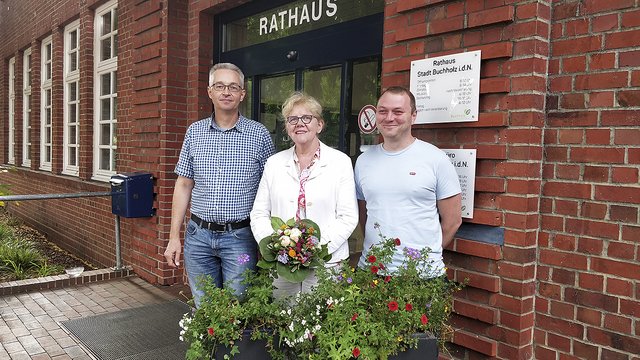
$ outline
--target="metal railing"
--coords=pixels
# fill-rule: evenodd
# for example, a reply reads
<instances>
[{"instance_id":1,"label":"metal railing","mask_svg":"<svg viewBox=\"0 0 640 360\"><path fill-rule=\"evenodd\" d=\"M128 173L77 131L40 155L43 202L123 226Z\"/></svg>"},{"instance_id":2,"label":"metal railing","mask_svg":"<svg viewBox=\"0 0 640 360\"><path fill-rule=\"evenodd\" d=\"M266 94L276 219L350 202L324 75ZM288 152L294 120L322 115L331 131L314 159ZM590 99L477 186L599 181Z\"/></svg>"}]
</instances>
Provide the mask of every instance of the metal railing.
<instances>
[{"instance_id":1,"label":"metal railing","mask_svg":"<svg viewBox=\"0 0 640 360\"><path fill-rule=\"evenodd\" d=\"M73 198L96 197L112 196L119 193L115 192L109 191L107 192L90 192L70 193L48 194L38 194L16 195L8 195L0 196L0 201L23 201L36 200L59 199ZM116 265L111 269L118 271L125 269L122 265L121 256L120 220L120 216L116 215L115 222L115 237Z\"/></svg>"}]
</instances>

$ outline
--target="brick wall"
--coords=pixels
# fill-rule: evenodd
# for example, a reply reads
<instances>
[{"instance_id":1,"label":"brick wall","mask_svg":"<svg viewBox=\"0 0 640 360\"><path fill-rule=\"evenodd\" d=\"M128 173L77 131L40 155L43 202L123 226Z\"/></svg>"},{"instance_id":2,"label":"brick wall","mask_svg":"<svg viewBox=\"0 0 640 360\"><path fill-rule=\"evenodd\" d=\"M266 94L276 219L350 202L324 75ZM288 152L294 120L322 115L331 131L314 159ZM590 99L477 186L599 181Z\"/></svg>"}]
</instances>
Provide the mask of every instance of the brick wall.
<instances>
[{"instance_id":1,"label":"brick wall","mask_svg":"<svg viewBox=\"0 0 640 360\"><path fill-rule=\"evenodd\" d=\"M550 5L543 1L430 1L400 0L386 2L382 86L409 85L410 61L465 51L482 50L479 121L471 123L414 126L414 135L443 148L477 148L476 187L474 217L468 223L503 227L505 231L503 246L459 239L445 252L450 277L469 280L467 288L456 298L453 321L456 330L451 348L453 356L457 358L493 357L506 359L532 358L533 352L536 247L539 219L539 195L541 183L543 153L542 142L545 120L545 92L550 41Z\"/></svg>"},{"instance_id":2,"label":"brick wall","mask_svg":"<svg viewBox=\"0 0 640 360\"><path fill-rule=\"evenodd\" d=\"M18 166L18 170L3 175L2 182L11 184L12 194L66 193L79 192L103 192L109 189L109 184L90 180L93 172L94 40L94 10L107 1L59 1L53 2L5 0L2 7L0 54L7 59L15 55L17 60L16 103L20 111L16 111L16 159L19 166L22 159L22 54L27 47L32 49L32 134L32 164L29 169ZM159 109L162 104L158 100L154 105L143 91L148 89L160 99L161 90L166 88L167 62L172 54L161 54L161 46L156 44L155 52L144 49L155 37L164 41L163 46L167 48L166 28L168 16L163 10L167 8L167 2L157 1L139 2L120 0L118 4L119 37L118 60L118 107L117 118L118 156L116 168L119 172L136 171L149 171L158 179L167 175L159 170L161 154L160 140L161 134L160 125L166 113L144 113L144 107ZM115 262L115 223L109 198L30 201L9 204L10 210L37 228L62 247L100 266L113 266ZM80 171L78 177L62 176L63 89L62 66L64 25L80 18L79 100L80 104ZM140 276L152 282L162 282L159 263L164 246L158 235L158 217L144 219L122 219L121 230L123 263L132 266ZM53 34L53 104L52 112L54 134L52 172L39 171L40 120L40 51L41 39ZM158 63L156 77L148 82L145 77L148 64L143 60L151 53ZM150 18L156 23L166 25L148 33L144 24ZM2 140L2 158L6 162L7 146L4 126ZM3 80L2 99L6 98L7 82ZM0 116L5 125L6 110ZM6 65L1 74L5 77ZM0 101L0 108L6 105Z\"/></svg>"},{"instance_id":3,"label":"brick wall","mask_svg":"<svg viewBox=\"0 0 640 360\"><path fill-rule=\"evenodd\" d=\"M414 134L443 148L478 148L474 218L467 223L504 228L504 244L490 244L458 238L445 253L450 277L470 280L467 288L456 297L452 324L456 330L450 349L452 357L469 359L590 358L638 359L640 351L640 252L638 223L640 143L640 6L637 1L561 0L386 0L382 85L408 85L410 61L464 51L482 50L479 122L415 126ZM148 281L166 284L182 281L182 271L168 268L162 258L170 227L170 206L175 177L173 170L187 126L212 111L205 89L214 51L213 14L240 5L247 0L149 0L143 1L119 0L118 171L150 171L155 177L157 216L146 219L122 219L123 263L133 265L136 272ZM29 47L33 50L32 167L3 175L1 181L11 183L13 193L105 191L108 184L91 181L93 132L93 10L104 1L58 1L53 5L35 0L3 0L0 12L0 53L4 65L0 72L1 159L7 162L7 60L16 55L16 95L22 94L22 51ZM58 54L63 26L79 17L81 25L80 52L81 164L79 178L59 175L61 150L55 147L53 173L39 171L39 122L40 40L51 33ZM66 248L100 265L111 266L114 262L114 223L108 198L95 198L13 203L10 209ZM61 75L58 67L54 73L54 114L61 111ZM16 111L16 160L20 163L22 147L22 111ZM16 109L22 109L22 96L16 96Z\"/></svg>"},{"instance_id":4,"label":"brick wall","mask_svg":"<svg viewBox=\"0 0 640 360\"><path fill-rule=\"evenodd\" d=\"M636 1L566 1L553 3L551 36L552 40L547 101L548 115L544 144L547 155L543 170L544 181L541 202L541 232L539 238L539 291L536 301L536 353L539 358L562 358L570 354L578 358L638 359L640 351L640 233L638 222L640 198L639 176L640 146L640 6Z\"/></svg>"}]
</instances>

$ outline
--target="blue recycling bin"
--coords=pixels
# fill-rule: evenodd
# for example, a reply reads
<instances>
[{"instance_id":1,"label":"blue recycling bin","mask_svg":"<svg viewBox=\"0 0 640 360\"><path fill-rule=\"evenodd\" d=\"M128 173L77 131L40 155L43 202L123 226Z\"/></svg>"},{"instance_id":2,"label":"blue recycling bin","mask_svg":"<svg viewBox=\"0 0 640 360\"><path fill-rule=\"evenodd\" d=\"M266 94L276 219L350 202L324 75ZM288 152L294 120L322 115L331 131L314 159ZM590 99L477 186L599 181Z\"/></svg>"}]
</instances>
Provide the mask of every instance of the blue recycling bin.
<instances>
[{"instance_id":1,"label":"blue recycling bin","mask_svg":"<svg viewBox=\"0 0 640 360\"><path fill-rule=\"evenodd\" d=\"M149 217L154 215L153 202L153 177L151 173L137 172L124 173L113 175L110 179L112 194L112 213L127 218Z\"/></svg>"}]
</instances>

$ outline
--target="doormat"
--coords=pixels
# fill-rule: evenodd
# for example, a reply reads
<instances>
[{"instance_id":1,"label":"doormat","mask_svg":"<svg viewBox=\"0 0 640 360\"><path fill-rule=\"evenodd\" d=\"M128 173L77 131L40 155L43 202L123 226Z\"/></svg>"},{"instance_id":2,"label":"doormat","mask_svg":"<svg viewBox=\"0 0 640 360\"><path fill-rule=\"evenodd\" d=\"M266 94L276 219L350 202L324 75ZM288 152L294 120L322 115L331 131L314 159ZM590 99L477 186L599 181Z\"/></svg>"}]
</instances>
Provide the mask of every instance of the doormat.
<instances>
[{"instance_id":1,"label":"doormat","mask_svg":"<svg viewBox=\"0 0 640 360\"><path fill-rule=\"evenodd\" d=\"M104 314L65 321L60 323L81 342L88 351L98 359L103 360L114 360L147 359L152 360L165 359L169 360L184 359L187 348L187 344L179 340L180 327L179 322L185 313L190 312L190 307L179 300L165 302Z\"/></svg>"}]
</instances>

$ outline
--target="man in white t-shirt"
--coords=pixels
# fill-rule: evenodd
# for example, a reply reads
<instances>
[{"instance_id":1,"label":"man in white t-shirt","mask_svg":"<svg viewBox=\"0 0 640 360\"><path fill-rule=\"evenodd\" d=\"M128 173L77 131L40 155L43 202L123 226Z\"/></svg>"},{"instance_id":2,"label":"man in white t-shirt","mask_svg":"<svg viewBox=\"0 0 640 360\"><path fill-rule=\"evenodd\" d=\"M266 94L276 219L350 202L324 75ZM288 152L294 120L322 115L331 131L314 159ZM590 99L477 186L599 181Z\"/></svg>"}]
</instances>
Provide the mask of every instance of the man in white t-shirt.
<instances>
[{"instance_id":1,"label":"man in white t-shirt","mask_svg":"<svg viewBox=\"0 0 640 360\"><path fill-rule=\"evenodd\" d=\"M364 230L364 249L359 261L359 267L365 267L368 249L380 240L378 229L386 237L401 239L401 245L394 255L393 263L385 265L393 273L402 262L404 248L422 249L426 247L431 249L430 259L434 261L431 277L444 275L444 264L442 258L442 251L452 240L461 223L461 192L457 174L447 155L435 146L415 138L411 132L411 126L415 122L417 114L414 95L406 88L394 86L384 91L378 101L376 114L377 126L384 140L382 144L371 147L357 159L355 170L356 189L360 213L360 223ZM375 223L379 225L379 229L374 228Z\"/></svg>"}]
</instances>

